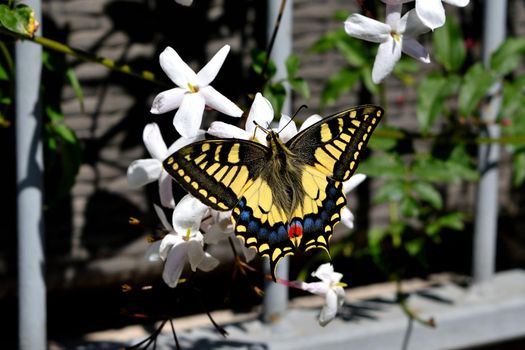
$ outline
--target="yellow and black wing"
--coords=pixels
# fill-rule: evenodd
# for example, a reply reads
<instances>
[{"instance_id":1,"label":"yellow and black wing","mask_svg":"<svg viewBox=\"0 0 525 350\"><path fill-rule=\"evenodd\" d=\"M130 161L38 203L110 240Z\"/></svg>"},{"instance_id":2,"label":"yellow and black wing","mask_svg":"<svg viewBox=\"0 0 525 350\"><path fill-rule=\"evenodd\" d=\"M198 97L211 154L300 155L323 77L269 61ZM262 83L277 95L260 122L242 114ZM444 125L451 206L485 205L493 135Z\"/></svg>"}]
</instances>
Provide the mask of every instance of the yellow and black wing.
<instances>
[{"instance_id":1,"label":"yellow and black wing","mask_svg":"<svg viewBox=\"0 0 525 350\"><path fill-rule=\"evenodd\" d=\"M383 108L373 105L364 105L349 109L331 116L327 117L306 129L287 142L286 146L303 160L305 164L310 166L329 177L337 181L347 181L355 171L372 133L383 115Z\"/></svg>"},{"instance_id":2,"label":"yellow and black wing","mask_svg":"<svg viewBox=\"0 0 525 350\"><path fill-rule=\"evenodd\" d=\"M237 204L243 192L250 187L259 175L267 157L268 148L252 141L236 139L218 139L201 141L185 146L164 160L163 165L165 170L186 190L206 205L214 209L223 211L233 209Z\"/></svg>"},{"instance_id":3,"label":"yellow and black wing","mask_svg":"<svg viewBox=\"0 0 525 350\"><path fill-rule=\"evenodd\" d=\"M340 220L341 211L347 202L342 189L342 182L348 180L355 171L372 133L382 117L383 109L373 105L365 105L356 107L328 117L309 127L290 140L286 145L293 154L297 155L303 164L302 185L305 190L305 194L302 205L296 209L292 222L302 235L300 248L304 251L314 248L321 248L328 251L328 244L332 236L334 227Z\"/></svg>"}]
</instances>

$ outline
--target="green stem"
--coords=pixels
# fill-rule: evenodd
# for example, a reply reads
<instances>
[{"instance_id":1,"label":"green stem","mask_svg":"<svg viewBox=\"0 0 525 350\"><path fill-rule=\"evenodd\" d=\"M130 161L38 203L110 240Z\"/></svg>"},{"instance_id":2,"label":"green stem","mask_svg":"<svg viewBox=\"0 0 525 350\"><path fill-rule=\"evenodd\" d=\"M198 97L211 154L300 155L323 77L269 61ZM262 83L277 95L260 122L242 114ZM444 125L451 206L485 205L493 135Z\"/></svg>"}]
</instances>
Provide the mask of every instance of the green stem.
<instances>
[{"instance_id":1,"label":"green stem","mask_svg":"<svg viewBox=\"0 0 525 350\"><path fill-rule=\"evenodd\" d=\"M4 28L0 27L0 34L8 35L17 39L24 40L28 40L40 45L48 49L75 57L84 61L100 64L112 70L136 77L162 86L169 86L169 85L156 79L153 73L149 71L140 71L133 69L128 64L118 64L113 60L95 55L78 49L73 48L67 45L45 37L39 36L31 37L17 33L12 32Z\"/></svg>"}]
</instances>

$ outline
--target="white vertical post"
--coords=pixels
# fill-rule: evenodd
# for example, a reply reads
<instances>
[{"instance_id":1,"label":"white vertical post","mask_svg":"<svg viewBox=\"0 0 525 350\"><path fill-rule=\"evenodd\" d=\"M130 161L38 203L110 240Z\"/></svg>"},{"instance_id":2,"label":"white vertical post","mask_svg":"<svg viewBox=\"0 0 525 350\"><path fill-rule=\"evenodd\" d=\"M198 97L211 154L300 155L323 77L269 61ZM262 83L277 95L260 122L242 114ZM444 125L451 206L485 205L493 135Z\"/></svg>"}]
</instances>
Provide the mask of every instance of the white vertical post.
<instances>
[{"instance_id":1,"label":"white vertical post","mask_svg":"<svg viewBox=\"0 0 525 350\"><path fill-rule=\"evenodd\" d=\"M43 198L42 184L43 170L42 139L41 141L42 127L40 96L40 89L42 58L42 49L39 45L26 41L16 42L15 49L15 60L16 64L15 79L15 96L16 119L15 124L17 164L17 213L18 235L18 278L19 308L19 350L43 350L47 348L46 328L46 289L44 277L44 232L42 204ZM35 19L41 23L41 11L40 0L26 0L25 3L35 10Z\"/></svg>"},{"instance_id":2,"label":"white vertical post","mask_svg":"<svg viewBox=\"0 0 525 350\"><path fill-rule=\"evenodd\" d=\"M280 25L270 57L276 65L277 71L274 79L279 80L287 76L285 61L292 52L292 20L293 0L287 0L281 20ZM283 316L286 311L288 303L288 287L272 282L266 282L265 287L265 293L263 303L263 313L262 317L265 322L270 323L278 322ZM268 7L267 38L271 38L280 10L282 0L268 0ZM289 258L285 257L279 262L276 273L277 278L288 279L289 271ZM286 96L282 111L283 114L291 115L291 91L289 86L285 83ZM265 273L269 275L270 271L269 264L265 264Z\"/></svg>"},{"instance_id":3,"label":"white vertical post","mask_svg":"<svg viewBox=\"0 0 525 350\"><path fill-rule=\"evenodd\" d=\"M473 274L474 282L479 285L490 280L495 272L495 265L498 207L498 164L500 157L500 146L496 143L480 144L478 153L480 180L478 185L474 229L473 256ZM504 40L506 33L505 29L507 12L507 0L490 1L486 0L484 6L483 62L487 67L490 63L490 57L493 52ZM500 127L495 122L501 106L501 82L497 82L491 89L488 102L484 106L482 112L482 120L487 124L483 136L497 139L500 135Z\"/></svg>"}]
</instances>

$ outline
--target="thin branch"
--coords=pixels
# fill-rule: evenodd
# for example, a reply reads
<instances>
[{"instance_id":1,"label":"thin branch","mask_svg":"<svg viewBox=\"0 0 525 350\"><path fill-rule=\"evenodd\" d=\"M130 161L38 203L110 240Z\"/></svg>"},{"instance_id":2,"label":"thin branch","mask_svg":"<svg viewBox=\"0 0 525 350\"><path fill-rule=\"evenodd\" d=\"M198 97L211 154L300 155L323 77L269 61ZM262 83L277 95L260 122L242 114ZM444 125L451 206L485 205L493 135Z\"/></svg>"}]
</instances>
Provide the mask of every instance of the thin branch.
<instances>
[{"instance_id":1,"label":"thin branch","mask_svg":"<svg viewBox=\"0 0 525 350\"><path fill-rule=\"evenodd\" d=\"M143 70L143 71L136 70L126 64L119 64L108 58L98 56L82 50L73 48L67 45L45 37L39 36L35 36L31 37L26 35L12 32L0 26L0 34L8 35L16 39L24 40L28 40L40 45L48 49L75 57L82 60L99 64L104 66L112 70L139 78L164 87L170 86L166 83L158 80L157 81L153 72Z\"/></svg>"}]
</instances>

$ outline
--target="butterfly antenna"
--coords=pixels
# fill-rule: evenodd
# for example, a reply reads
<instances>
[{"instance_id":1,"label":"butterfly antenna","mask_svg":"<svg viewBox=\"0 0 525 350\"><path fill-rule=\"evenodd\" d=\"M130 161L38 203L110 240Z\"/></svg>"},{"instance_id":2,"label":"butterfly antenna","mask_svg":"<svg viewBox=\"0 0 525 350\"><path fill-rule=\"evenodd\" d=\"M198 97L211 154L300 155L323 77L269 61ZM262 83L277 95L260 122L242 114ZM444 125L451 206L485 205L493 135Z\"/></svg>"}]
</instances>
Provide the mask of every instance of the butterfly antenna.
<instances>
[{"instance_id":1,"label":"butterfly antenna","mask_svg":"<svg viewBox=\"0 0 525 350\"><path fill-rule=\"evenodd\" d=\"M278 134L282 131L293 121L300 111L300 110L304 108L308 108L308 106L304 104L302 105L301 105L290 119L278 132Z\"/></svg>"}]
</instances>

